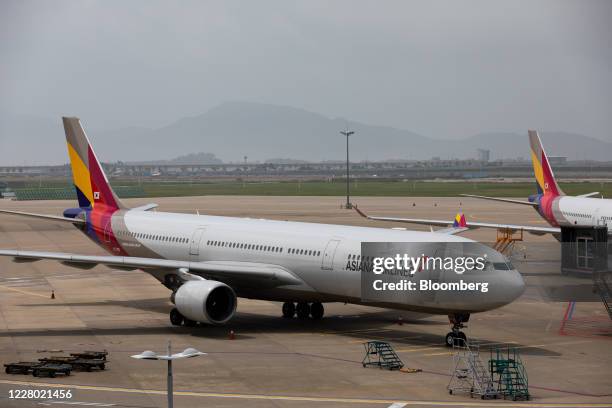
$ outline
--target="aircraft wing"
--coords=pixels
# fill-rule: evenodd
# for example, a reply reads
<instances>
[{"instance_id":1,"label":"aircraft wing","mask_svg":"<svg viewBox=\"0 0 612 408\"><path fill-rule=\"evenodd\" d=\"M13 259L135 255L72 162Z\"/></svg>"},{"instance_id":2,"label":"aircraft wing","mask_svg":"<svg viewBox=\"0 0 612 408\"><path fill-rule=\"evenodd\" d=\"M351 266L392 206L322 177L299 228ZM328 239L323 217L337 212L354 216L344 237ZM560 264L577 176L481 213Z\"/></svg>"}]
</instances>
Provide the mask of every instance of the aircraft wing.
<instances>
[{"instance_id":1,"label":"aircraft wing","mask_svg":"<svg viewBox=\"0 0 612 408\"><path fill-rule=\"evenodd\" d=\"M356 207L353 208L363 217L372 220L394 222L417 224L426 225L443 226L448 228L434 232L439 232L448 233L447 231L457 230L455 233L459 233L469 229L481 228L504 229L514 231L523 231L531 233L535 235L556 234L560 234L561 232L560 228L508 224L465 221L464 225L461 225L464 229L459 230L455 227L448 227L453 225L454 221L450 220L421 219L417 218L405 218L389 217L369 216Z\"/></svg>"},{"instance_id":2,"label":"aircraft wing","mask_svg":"<svg viewBox=\"0 0 612 408\"><path fill-rule=\"evenodd\" d=\"M432 228L432 232L441 233L439 234L455 235L463 232L468 230L470 228L464 227L456 227L452 226L452 227L445 228L434 231Z\"/></svg>"},{"instance_id":3,"label":"aircraft wing","mask_svg":"<svg viewBox=\"0 0 612 408\"><path fill-rule=\"evenodd\" d=\"M61 216L57 216L42 214L37 214L33 213L16 211L6 210L0 210L0 213L12 215L24 216L29 217L48 220L68 222L74 224L85 224L86 222L85 220L77 218L69 218Z\"/></svg>"},{"instance_id":4,"label":"aircraft wing","mask_svg":"<svg viewBox=\"0 0 612 408\"><path fill-rule=\"evenodd\" d=\"M94 256L65 253L32 251L6 250L0 250L0 256L13 257L15 262L33 262L41 260L55 260L69 266L86 269L92 268L98 265L104 265L126 270L140 269L144 271L166 269L170 271L177 271L182 270L209 279L227 280L246 279L253 280L277 286L302 284L303 282L292 274L289 270L279 265L259 263L234 261L217 261L195 262L148 258L116 256Z\"/></svg>"},{"instance_id":5,"label":"aircraft wing","mask_svg":"<svg viewBox=\"0 0 612 408\"><path fill-rule=\"evenodd\" d=\"M496 201L518 204L527 205L537 207L538 205L537 203L528 201L514 199L504 198L492 197L476 195L468 194L460 194L460 196L473 198L489 200Z\"/></svg>"},{"instance_id":6,"label":"aircraft wing","mask_svg":"<svg viewBox=\"0 0 612 408\"><path fill-rule=\"evenodd\" d=\"M600 194L600 192L593 192L589 193L576 196L579 197L586 198L596 196Z\"/></svg>"}]
</instances>

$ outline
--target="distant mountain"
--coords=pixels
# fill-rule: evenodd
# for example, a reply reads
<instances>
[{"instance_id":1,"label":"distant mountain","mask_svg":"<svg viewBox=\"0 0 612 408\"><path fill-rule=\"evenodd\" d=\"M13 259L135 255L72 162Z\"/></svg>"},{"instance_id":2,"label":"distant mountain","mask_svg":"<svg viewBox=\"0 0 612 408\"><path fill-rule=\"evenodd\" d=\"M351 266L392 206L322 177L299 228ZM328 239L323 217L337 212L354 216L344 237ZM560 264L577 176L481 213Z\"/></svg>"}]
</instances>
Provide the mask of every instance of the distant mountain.
<instances>
[{"instance_id":1,"label":"distant mountain","mask_svg":"<svg viewBox=\"0 0 612 408\"><path fill-rule=\"evenodd\" d=\"M529 152L526 131L518 133L483 133L460 140L434 139L406 130L370 125L339 118L334 118L292 107L242 102L227 102L197 116L180 119L163 128L151 129L136 127L105 131L98 131L87 126L87 119L83 118L86 129L95 146L99 157L104 161L150 161L167 160L172 157L189 157L191 152L209 152L224 161L242 162L247 155L250 162L279 158L311 161L344 160L346 139L338 132L348 127L356 132L350 139L351 160L429 159L435 155L443 159L475 157L477 148L491 149L491 159L524 157L529 159ZM0 116L0 165L35 163L54 164L67 162L63 131L60 118L54 119ZM582 135L562 132L543 132L542 137L550 155L566 155L570 159L612 160L612 144Z\"/></svg>"},{"instance_id":2,"label":"distant mountain","mask_svg":"<svg viewBox=\"0 0 612 408\"><path fill-rule=\"evenodd\" d=\"M355 158L380 159L390 157L406 157L397 150L424 143L429 139L411 132L371 126L339 119L333 119L300 109L288 107L254 103L232 102L220 105L199 116L182 119L167 126L152 132L149 143L163 143L169 137L180 140L182 145L173 145L171 149L193 146L203 150L212 152L225 161L241 161L246 154L251 161L258 160L263 161L270 158L281 157L303 160L317 161L344 157L345 139L338 132L348 126L357 133L352 139ZM385 135L385 149L381 151L374 139Z\"/></svg>"}]
</instances>

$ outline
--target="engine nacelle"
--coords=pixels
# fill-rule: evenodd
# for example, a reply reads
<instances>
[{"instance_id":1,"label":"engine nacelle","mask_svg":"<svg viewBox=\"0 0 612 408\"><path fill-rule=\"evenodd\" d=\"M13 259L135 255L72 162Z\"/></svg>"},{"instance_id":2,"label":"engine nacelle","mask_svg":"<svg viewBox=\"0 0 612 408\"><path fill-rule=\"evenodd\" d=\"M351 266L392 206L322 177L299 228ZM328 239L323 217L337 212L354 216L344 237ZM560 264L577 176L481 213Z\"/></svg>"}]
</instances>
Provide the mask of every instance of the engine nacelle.
<instances>
[{"instance_id":1,"label":"engine nacelle","mask_svg":"<svg viewBox=\"0 0 612 408\"><path fill-rule=\"evenodd\" d=\"M227 285L221 282L210 280L199 280L197 281L187 281L179 287L174 296L174 300L176 307L181 314L187 318L199 322L204 322L218 325L226 323L234 316L237 304L237 298L233 290Z\"/></svg>"}]
</instances>

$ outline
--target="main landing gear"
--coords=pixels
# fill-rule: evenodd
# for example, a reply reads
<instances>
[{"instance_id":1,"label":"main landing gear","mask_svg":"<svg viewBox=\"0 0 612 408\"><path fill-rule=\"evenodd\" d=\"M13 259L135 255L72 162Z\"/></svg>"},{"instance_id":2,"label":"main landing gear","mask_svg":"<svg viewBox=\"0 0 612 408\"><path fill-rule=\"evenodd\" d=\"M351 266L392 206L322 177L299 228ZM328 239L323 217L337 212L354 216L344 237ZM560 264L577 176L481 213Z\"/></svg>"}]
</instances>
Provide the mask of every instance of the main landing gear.
<instances>
[{"instance_id":1,"label":"main landing gear","mask_svg":"<svg viewBox=\"0 0 612 408\"><path fill-rule=\"evenodd\" d=\"M172 325L177 326L194 327L197 325L197 322L192 320L185 317L175 308L173 308L170 313L170 320Z\"/></svg>"},{"instance_id":2,"label":"main landing gear","mask_svg":"<svg viewBox=\"0 0 612 408\"><path fill-rule=\"evenodd\" d=\"M323 317L324 313L324 306L319 302L314 302L310 303L306 302L298 302L297 305L293 302L284 302L282 308L282 316L285 318L293 318L297 314L297 318L304 320L310 317L315 320L319 320Z\"/></svg>"},{"instance_id":3,"label":"main landing gear","mask_svg":"<svg viewBox=\"0 0 612 408\"><path fill-rule=\"evenodd\" d=\"M469 321L470 313L458 313L449 315L449 320L452 325L452 331L447 334L445 338L445 343L447 347L459 346L461 347L467 345L467 338L465 334L460 330L466 326L462 323L466 323Z\"/></svg>"},{"instance_id":4,"label":"main landing gear","mask_svg":"<svg viewBox=\"0 0 612 408\"><path fill-rule=\"evenodd\" d=\"M175 308L173 308L170 313L170 320L173 326L179 326L183 325L185 317Z\"/></svg>"}]
</instances>

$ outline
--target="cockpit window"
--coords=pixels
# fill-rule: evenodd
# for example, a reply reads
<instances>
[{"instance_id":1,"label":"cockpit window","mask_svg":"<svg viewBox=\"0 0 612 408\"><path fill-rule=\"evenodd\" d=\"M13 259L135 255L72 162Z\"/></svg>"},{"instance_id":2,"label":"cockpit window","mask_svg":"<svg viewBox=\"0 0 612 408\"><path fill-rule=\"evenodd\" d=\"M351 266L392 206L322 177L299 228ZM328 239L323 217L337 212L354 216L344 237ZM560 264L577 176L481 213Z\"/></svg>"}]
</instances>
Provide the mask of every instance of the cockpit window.
<instances>
[{"instance_id":1,"label":"cockpit window","mask_svg":"<svg viewBox=\"0 0 612 408\"><path fill-rule=\"evenodd\" d=\"M494 269L497 270L513 270L514 268L514 266L509 262L494 262L493 265Z\"/></svg>"}]
</instances>

